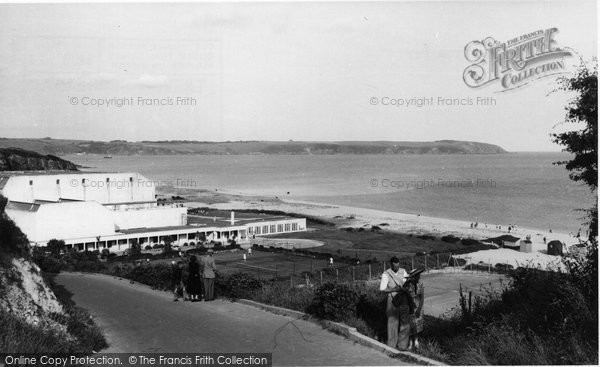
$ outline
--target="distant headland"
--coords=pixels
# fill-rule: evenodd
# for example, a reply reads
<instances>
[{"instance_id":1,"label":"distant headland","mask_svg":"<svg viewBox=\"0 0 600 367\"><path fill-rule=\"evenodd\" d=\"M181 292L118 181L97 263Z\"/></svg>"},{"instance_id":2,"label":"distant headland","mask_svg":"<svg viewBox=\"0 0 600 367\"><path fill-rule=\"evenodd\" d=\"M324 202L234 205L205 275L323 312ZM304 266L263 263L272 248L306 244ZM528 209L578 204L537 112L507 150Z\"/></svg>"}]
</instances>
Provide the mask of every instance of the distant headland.
<instances>
[{"instance_id":1,"label":"distant headland","mask_svg":"<svg viewBox=\"0 0 600 367\"><path fill-rule=\"evenodd\" d=\"M127 155L264 155L320 155L353 154L361 155L368 154L495 154L508 153L504 149L496 145L478 142L447 140L441 140L430 142L388 141L348 141L326 142L298 141L234 141L218 142L178 140L129 142L124 140L100 141L60 139L45 138L33 139L0 138L0 148L19 148L33 151L43 154L61 155L74 154Z\"/></svg>"}]
</instances>

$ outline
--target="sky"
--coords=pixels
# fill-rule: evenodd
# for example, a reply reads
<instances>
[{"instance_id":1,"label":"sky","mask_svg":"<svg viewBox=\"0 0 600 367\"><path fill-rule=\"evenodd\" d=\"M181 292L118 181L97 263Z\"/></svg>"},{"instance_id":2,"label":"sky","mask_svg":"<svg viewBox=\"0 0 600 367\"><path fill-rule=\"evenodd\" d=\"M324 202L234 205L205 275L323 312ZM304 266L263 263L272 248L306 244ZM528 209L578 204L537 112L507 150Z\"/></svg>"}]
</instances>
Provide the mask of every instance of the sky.
<instances>
[{"instance_id":1,"label":"sky","mask_svg":"<svg viewBox=\"0 0 600 367\"><path fill-rule=\"evenodd\" d=\"M566 103L574 96L557 90L557 76L569 76L581 57L587 61L597 54L597 12L596 1L418 1L412 2L195 3L107 4L0 4L0 136L20 138L53 138L99 140L171 140L234 141L240 140L305 141L429 141L445 139L475 141L497 144L510 151L560 151L549 134L571 128L563 124ZM572 50L577 56L561 58L564 73L537 79L520 88L505 91L498 81L473 89L463 81L463 71L473 63L464 58L466 45L490 37L501 43L535 31L556 28L555 46Z\"/></svg>"}]
</instances>

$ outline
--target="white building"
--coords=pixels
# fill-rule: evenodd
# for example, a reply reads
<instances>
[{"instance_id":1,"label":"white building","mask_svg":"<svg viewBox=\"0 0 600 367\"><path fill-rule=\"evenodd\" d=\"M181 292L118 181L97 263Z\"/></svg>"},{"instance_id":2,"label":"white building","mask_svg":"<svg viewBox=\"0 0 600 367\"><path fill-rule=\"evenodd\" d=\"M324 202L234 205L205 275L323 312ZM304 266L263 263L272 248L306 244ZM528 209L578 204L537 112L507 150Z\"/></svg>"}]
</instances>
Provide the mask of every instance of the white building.
<instances>
[{"instance_id":1,"label":"white building","mask_svg":"<svg viewBox=\"0 0 600 367\"><path fill-rule=\"evenodd\" d=\"M167 237L177 244L196 242L203 235L210 240L225 242L231 238L239 242L248 241L248 233L254 233L256 227L266 225L275 230L262 233L276 233L302 231L306 230L306 220L302 218L277 217L241 219L232 218L225 220L215 218L195 220L195 224L188 224L187 208L181 203L162 203L155 200L155 183L136 173L40 172L5 172L0 178L0 193L8 199L5 211L27 236L33 245L46 245L50 239L64 240L68 247L74 247L80 250L109 248L112 252L127 249L135 241L144 245L162 244Z\"/></svg>"}]
</instances>

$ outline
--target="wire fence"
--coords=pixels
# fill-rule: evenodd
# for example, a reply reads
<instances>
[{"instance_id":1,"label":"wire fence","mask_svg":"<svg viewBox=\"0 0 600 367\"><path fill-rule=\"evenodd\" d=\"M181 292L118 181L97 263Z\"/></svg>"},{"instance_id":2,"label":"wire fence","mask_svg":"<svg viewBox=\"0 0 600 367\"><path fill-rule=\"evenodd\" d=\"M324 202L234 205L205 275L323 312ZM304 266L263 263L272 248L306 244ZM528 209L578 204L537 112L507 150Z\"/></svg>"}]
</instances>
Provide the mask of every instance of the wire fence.
<instances>
[{"instance_id":1,"label":"wire fence","mask_svg":"<svg viewBox=\"0 0 600 367\"><path fill-rule=\"evenodd\" d=\"M308 286L319 285L329 282L343 283L376 281L380 279L382 273L389 268L389 261L369 261L365 263L349 264L338 262L334 266L330 266L327 260L317 259L308 259L298 256L295 260L293 259L286 263L282 261L273 266L261 266L240 262L234 263L240 266L236 271L241 271L253 275L258 279L264 280L287 281L291 287L302 285ZM400 258L400 266L408 272L414 269L424 269L428 271L437 270L451 272L494 273L503 273L507 270L491 264L472 264L466 265L464 260L453 257L452 253L440 253Z\"/></svg>"}]
</instances>

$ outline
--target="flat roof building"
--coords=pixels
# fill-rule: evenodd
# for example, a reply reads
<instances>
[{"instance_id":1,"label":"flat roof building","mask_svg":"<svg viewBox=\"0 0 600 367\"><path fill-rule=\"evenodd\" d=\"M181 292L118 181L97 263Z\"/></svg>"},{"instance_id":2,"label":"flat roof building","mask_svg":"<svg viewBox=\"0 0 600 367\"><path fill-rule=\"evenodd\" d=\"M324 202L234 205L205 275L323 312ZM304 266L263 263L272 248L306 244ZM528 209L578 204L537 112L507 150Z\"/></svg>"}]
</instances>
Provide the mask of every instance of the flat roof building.
<instances>
[{"instance_id":1,"label":"flat roof building","mask_svg":"<svg viewBox=\"0 0 600 367\"><path fill-rule=\"evenodd\" d=\"M187 208L180 202L160 202L155 199L155 182L137 173L71 172L4 172L0 177L0 193L9 200L4 212L21 228L33 245L46 245L50 239L64 240L68 247L74 247L80 250L109 248L112 252L127 249L134 240L143 245L162 244L167 238L176 243L196 243L203 237L209 240L224 242L231 240L238 242L248 241L249 236L301 231L306 230L306 218L266 217L235 219L233 211L230 218L223 218L195 216L188 218Z\"/></svg>"}]
</instances>

